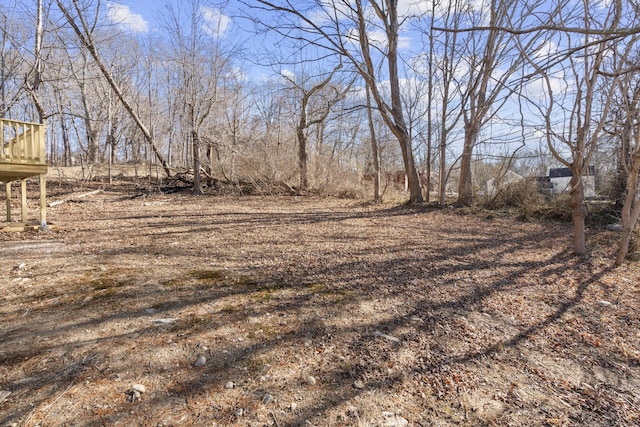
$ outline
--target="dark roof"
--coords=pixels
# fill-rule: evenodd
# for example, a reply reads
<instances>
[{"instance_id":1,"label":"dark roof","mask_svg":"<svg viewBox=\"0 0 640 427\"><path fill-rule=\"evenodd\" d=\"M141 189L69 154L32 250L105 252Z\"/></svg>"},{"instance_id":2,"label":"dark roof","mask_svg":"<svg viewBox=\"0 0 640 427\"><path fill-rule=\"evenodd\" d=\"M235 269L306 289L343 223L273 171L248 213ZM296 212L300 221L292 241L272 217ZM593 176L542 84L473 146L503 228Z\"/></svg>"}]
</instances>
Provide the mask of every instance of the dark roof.
<instances>
[{"instance_id":1,"label":"dark roof","mask_svg":"<svg viewBox=\"0 0 640 427\"><path fill-rule=\"evenodd\" d=\"M571 177L572 175L570 168L564 167L562 168L558 168L550 169L549 172L549 178ZM595 176L595 166L592 165L588 167L588 172L587 170L586 176Z\"/></svg>"},{"instance_id":2,"label":"dark roof","mask_svg":"<svg viewBox=\"0 0 640 427\"><path fill-rule=\"evenodd\" d=\"M572 173L570 169L566 167L562 168L549 169L549 178L572 177Z\"/></svg>"}]
</instances>

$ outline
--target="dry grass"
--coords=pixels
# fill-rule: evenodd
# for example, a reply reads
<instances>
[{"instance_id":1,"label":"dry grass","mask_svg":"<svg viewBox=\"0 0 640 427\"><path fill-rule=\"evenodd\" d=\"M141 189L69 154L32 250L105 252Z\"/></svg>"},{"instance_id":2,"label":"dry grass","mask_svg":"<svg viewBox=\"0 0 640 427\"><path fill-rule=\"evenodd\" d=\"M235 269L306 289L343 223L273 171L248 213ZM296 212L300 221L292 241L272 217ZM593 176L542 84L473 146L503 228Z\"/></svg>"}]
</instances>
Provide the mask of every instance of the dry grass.
<instances>
[{"instance_id":1,"label":"dry grass","mask_svg":"<svg viewBox=\"0 0 640 427\"><path fill-rule=\"evenodd\" d=\"M608 268L616 236L610 232L590 233L592 256L581 260L568 255L569 225L522 223L508 218L482 219L443 212L334 199L256 197L234 198L160 194L132 200L121 189L100 193L81 203L66 203L50 209L49 216L58 227L49 233L26 232L0 235L2 260L0 286L0 387L12 393L0 406L0 425L250 425L385 425L389 413L401 415L412 425L551 425L631 426L640 423L640 337L637 333L640 271L636 263L614 270ZM126 391L137 382L148 389L139 401L129 402ZM192 366L199 354L208 358L205 367ZM276 399L265 405L262 400L267 392ZM314 386L305 381L310 374L317 380ZM224 389L228 380L236 387Z\"/></svg>"}]
</instances>

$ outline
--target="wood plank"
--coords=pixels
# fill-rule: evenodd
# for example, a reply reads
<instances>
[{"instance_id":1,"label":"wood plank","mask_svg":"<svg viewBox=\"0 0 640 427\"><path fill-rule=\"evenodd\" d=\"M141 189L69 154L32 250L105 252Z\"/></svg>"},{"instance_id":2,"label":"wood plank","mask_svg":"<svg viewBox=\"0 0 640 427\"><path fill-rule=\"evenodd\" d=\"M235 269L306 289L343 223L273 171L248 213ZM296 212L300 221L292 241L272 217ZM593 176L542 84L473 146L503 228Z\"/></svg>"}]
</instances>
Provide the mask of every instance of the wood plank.
<instances>
[{"instance_id":1,"label":"wood plank","mask_svg":"<svg viewBox=\"0 0 640 427\"><path fill-rule=\"evenodd\" d=\"M48 166L45 164L26 164L16 163L0 162L0 181L9 181L18 180L42 174L46 174L48 170Z\"/></svg>"}]
</instances>

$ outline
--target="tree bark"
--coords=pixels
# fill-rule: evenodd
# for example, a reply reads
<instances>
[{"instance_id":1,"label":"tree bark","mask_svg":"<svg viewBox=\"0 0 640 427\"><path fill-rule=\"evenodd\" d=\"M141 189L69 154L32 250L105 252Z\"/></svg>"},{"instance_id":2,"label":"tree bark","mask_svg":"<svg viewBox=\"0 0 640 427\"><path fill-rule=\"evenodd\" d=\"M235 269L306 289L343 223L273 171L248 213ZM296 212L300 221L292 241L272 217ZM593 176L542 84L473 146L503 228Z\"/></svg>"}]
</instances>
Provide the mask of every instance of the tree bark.
<instances>
[{"instance_id":1,"label":"tree bark","mask_svg":"<svg viewBox=\"0 0 640 427\"><path fill-rule=\"evenodd\" d=\"M200 170L201 166L200 147L200 139L197 131L192 129L191 135L192 139L193 155L193 162L194 174L193 191L194 195L202 195L201 182L201 175Z\"/></svg>"},{"instance_id":2,"label":"tree bark","mask_svg":"<svg viewBox=\"0 0 640 427\"><path fill-rule=\"evenodd\" d=\"M371 142L372 156L372 160L374 171L374 202L381 202L381 175L379 153L379 148L376 136L375 127L373 116L371 98L370 90L368 86L366 86L367 112Z\"/></svg>"},{"instance_id":3,"label":"tree bark","mask_svg":"<svg viewBox=\"0 0 640 427\"><path fill-rule=\"evenodd\" d=\"M456 204L459 206L470 206L473 202L472 171L472 159L473 149L476 143L479 129L473 123L465 124L465 138L462 155L461 154L460 173L458 191L458 198Z\"/></svg>"},{"instance_id":4,"label":"tree bark","mask_svg":"<svg viewBox=\"0 0 640 427\"><path fill-rule=\"evenodd\" d=\"M587 209L584 200L584 188L582 176L582 167L578 170L572 170L573 175L570 184L571 188L570 193L570 204L572 215L572 219L574 235L573 234L574 251L576 255L586 255L586 243L585 222L587 215Z\"/></svg>"},{"instance_id":5,"label":"tree bark","mask_svg":"<svg viewBox=\"0 0 640 427\"><path fill-rule=\"evenodd\" d=\"M307 153L306 149L307 141L305 133L306 126L306 113L303 113L304 118L302 118L297 129L298 151L299 180L299 191L306 191L309 185L308 182L308 166L307 159L308 161Z\"/></svg>"},{"instance_id":6,"label":"tree bark","mask_svg":"<svg viewBox=\"0 0 640 427\"><path fill-rule=\"evenodd\" d=\"M631 159L630 169L628 174L626 183L627 191L622 208L621 215L622 228L616 258L614 264L616 266L621 266L628 254L632 234L640 216L640 200L638 200L638 181L640 165L640 148L638 151Z\"/></svg>"}]
</instances>

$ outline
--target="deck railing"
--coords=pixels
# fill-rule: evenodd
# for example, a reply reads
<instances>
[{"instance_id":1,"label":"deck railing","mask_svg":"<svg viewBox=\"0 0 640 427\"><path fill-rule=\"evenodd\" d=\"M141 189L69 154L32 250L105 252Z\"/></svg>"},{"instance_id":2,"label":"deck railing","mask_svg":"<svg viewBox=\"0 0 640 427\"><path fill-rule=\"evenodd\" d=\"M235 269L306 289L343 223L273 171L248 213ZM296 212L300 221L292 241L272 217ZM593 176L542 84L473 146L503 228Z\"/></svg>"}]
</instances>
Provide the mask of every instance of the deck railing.
<instances>
[{"instance_id":1,"label":"deck railing","mask_svg":"<svg viewBox=\"0 0 640 427\"><path fill-rule=\"evenodd\" d=\"M23 164L46 164L45 130L44 125L33 123L0 118L0 162L16 163Z\"/></svg>"}]
</instances>

